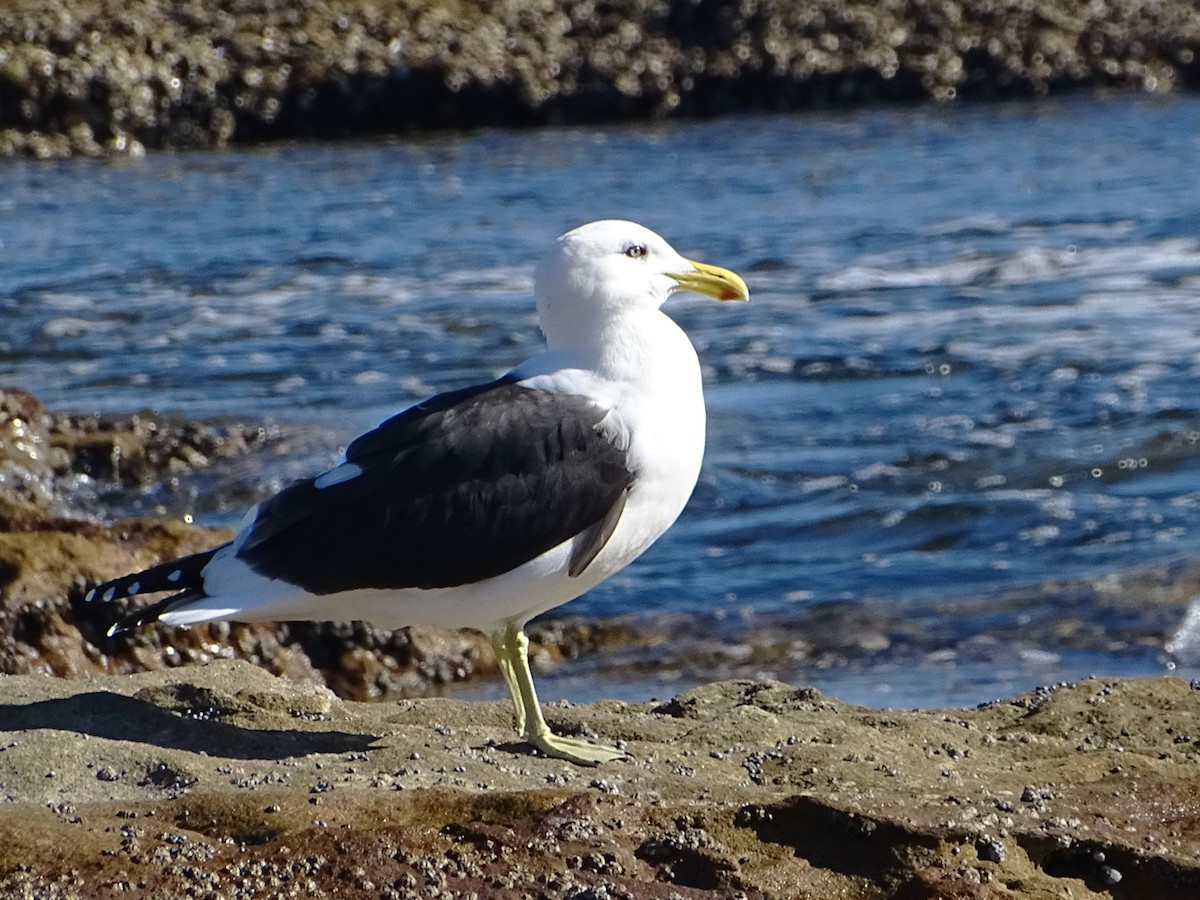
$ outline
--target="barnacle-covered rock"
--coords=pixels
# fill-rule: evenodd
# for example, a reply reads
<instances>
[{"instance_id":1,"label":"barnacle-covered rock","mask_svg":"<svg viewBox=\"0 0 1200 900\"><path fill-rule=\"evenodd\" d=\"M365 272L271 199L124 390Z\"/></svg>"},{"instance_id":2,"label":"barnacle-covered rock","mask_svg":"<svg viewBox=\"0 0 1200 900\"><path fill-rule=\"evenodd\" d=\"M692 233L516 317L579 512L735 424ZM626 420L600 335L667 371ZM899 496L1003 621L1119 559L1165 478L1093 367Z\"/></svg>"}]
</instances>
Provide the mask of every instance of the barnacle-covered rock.
<instances>
[{"instance_id":1,"label":"barnacle-covered rock","mask_svg":"<svg viewBox=\"0 0 1200 900\"><path fill-rule=\"evenodd\" d=\"M97 0L28 0L0 11L0 154L45 157L144 152L146 148L219 148L235 141L396 133L447 126L513 125L708 114L747 109L790 109L879 101L1041 95L1079 85L1162 92L1200 86L1200 9L1186 0L1080 4L1071 0L945 0L916 4L899 0L696 0L680 3L646 0L516 2L435 4L406 0L307 0L287 4L261 0L130 0L117 6Z\"/></svg>"}]
</instances>

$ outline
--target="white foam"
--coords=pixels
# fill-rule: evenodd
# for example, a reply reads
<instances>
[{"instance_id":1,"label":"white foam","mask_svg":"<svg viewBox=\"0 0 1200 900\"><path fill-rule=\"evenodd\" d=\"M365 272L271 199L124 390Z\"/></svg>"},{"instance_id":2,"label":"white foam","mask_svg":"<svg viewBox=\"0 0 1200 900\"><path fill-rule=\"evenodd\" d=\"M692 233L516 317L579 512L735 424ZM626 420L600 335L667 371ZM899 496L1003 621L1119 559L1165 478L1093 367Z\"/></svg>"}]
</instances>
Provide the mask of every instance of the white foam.
<instances>
[{"instance_id":1,"label":"white foam","mask_svg":"<svg viewBox=\"0 0 1200 900\"><path fill-rule=\"evenodd\" d=\"M815 284L822 290L852 291L885 288L903 288L942 285L965 285L973 282L996 265L992 259L985 257L952 260L932 266L907 267L899 261L891 265L862 264L851 266L843 270L818 277Z\"/></svg>"},{"instance_id":2,"label":"white foam","mask_svg":"<svg viewBox=\"0 0 1200 900\"><path fill-rule=\"evenodd\" d=\"M1200 595L1190 601L1181 622L1164 646L1165 651L1173 656L1177 661L1186 665L1200 665Z\"/></svg>"},{"instance_id":3,"label":"white foam","mask_svg":"<svg viewBox=\"0 0 1200 900\"><path fill-rule=\"evenodd\" d=\"M91 320L72 316L65 316L49 320L43 325L41 330L44 337L52 339L80 337L86 335L108 332L114 329L115 324L111 322Z\"/></svg>"}]
</instances>

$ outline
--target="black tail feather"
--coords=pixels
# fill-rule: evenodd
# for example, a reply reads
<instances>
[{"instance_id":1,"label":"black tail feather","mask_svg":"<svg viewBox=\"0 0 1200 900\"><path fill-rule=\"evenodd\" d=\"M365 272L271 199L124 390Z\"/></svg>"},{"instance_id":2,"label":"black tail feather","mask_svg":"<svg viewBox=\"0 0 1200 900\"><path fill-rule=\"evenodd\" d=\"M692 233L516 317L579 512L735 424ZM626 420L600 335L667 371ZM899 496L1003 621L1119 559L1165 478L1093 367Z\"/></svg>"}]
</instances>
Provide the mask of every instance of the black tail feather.
<instances>
[{"instance_id":1,"label":"black tail feather","mask_svg":"<svg viewBox=\"0 0 1200 900\"><path fill-rule=\"evenodd\" d=\"M202 571L224 544L203 552L163 563L139 572L117 578L92 588L85 596L85 601L109 603L135 595L167 591L178 592L170 597L125 615L109 628L107 635L112 636L156 621L161 615L183 603L205 595L203 583Z\"/></svg>"},{"instance_id":2,"label":"black tail feather","mask_svg":"<svg viewBox=\"0 0 1200 900\"><path fill-rule=\"evenodd\" d=\"M99 585L90 590L85 597L86 602L98 601L107 603L133 595L166 591L186 591L203 592L202 570L221 547L217 547L203 552L163 563L142 571L121 577Z\"/></svg>"}]
</instances>

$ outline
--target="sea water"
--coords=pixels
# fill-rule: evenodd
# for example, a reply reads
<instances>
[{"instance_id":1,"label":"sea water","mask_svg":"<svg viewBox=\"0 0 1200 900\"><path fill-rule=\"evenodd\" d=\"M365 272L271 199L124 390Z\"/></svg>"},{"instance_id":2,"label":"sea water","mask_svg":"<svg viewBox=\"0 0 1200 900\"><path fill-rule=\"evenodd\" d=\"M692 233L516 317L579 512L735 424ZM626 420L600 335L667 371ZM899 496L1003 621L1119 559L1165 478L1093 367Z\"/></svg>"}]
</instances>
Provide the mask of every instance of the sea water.
<instances>
[{"instance_id":1,"label":"sea water","mask_svg":"<svg viewBox=\"0 0 1200 900\"><path fill-rule=\"evenodd\" d=\"M752 303L732 306L680 295L668 308L694 339L705 369L710 441L700 485L679 523L634 566L562 611L594 616L673 614L695 622L738 622L803 641L803 628L835 616L881 636L850 665L790 654L753 672L802 679L851 699L912 705L976 701L1066 676L1165 672L1173 659L1162 647L1187 616L1186 595L1155 605L1138 596L1097 601L1094 585L1106 577L1181 565L1200 549L1200 98L1079 97L1039 103L877 109L616 127L474 132L401 141L271 146L248 151L51 162L0 160L0 383L31 390L52 410L91 412L158 410L283 421L321 436L284 474L264 462L263 485L317 470L353 435L431 393L494 377L540 348L531 296L533 264L554 236L592 218L628 217L658 230L686 255L737 269L751 286ZM169 512L229 525L243 512L205 487L165 498ZM706 676L703 665L656 675L650 653L616 693L636 698ZM1095 625L1101 638L1078 646L1053 635L1058 617ZM79 513L105 519L138 509L144 496ZM919 664L896 651L920 622ZM1177 656L1193 665L1199 652L1184 632Z\"/></svg>"}]
</instances>

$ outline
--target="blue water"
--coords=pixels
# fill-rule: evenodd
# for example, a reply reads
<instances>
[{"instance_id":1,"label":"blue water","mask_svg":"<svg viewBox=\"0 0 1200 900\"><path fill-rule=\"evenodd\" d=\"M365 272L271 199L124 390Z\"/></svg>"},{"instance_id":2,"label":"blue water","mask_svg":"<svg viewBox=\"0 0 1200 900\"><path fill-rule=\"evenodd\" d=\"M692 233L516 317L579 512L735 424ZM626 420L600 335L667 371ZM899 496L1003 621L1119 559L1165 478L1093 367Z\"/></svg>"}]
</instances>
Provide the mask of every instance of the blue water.
<instances>
[{"instance_id":1,"label":"blue water","mask_svg":"<svg viewBox=\"0 0 1200 900\"><path fill-rule=\"evenodd\" d=\"M754 302L735 308L680 296L669 308L692 336L705 366L710 415L708 456L699 488L679 524L633 567L567 609L586 614L752 612L781 624L816 604L889 600L915 615L936 609L949 646L974 634L956 633L954 598L1005 596L998 623L1045 612L1047 581L1074 584L1193 557L1200 548L1200 146L1200 98L1078 98L1035 104L888 109L635 127L474 133L401 142L312 145L113 161L0 162L0 382L30 389L51 409L82 411L178 410L190 416L264 417L313 428L322 440L292 467L312 472L353 435L427 394L495 376L539 348L530 295L532 265L554 235L596 217L634 218L661 232L685 254L738 269L750 284ZM957 677L901 670L884 653L877 673L807 673L849 699L878 699L881 682L914 679L902 697L962 702L994 696L996 685L961 661ZM1113 652L1039 648L1055 665L1027 677L1165 671L1161 645ZM166 506L231 523L239 510L185 492ZM1107 605L1075 613L1120 628L1123 611ZM1010 600L1028 589L1029 609Z\"/></svg>"}]
</instances>

